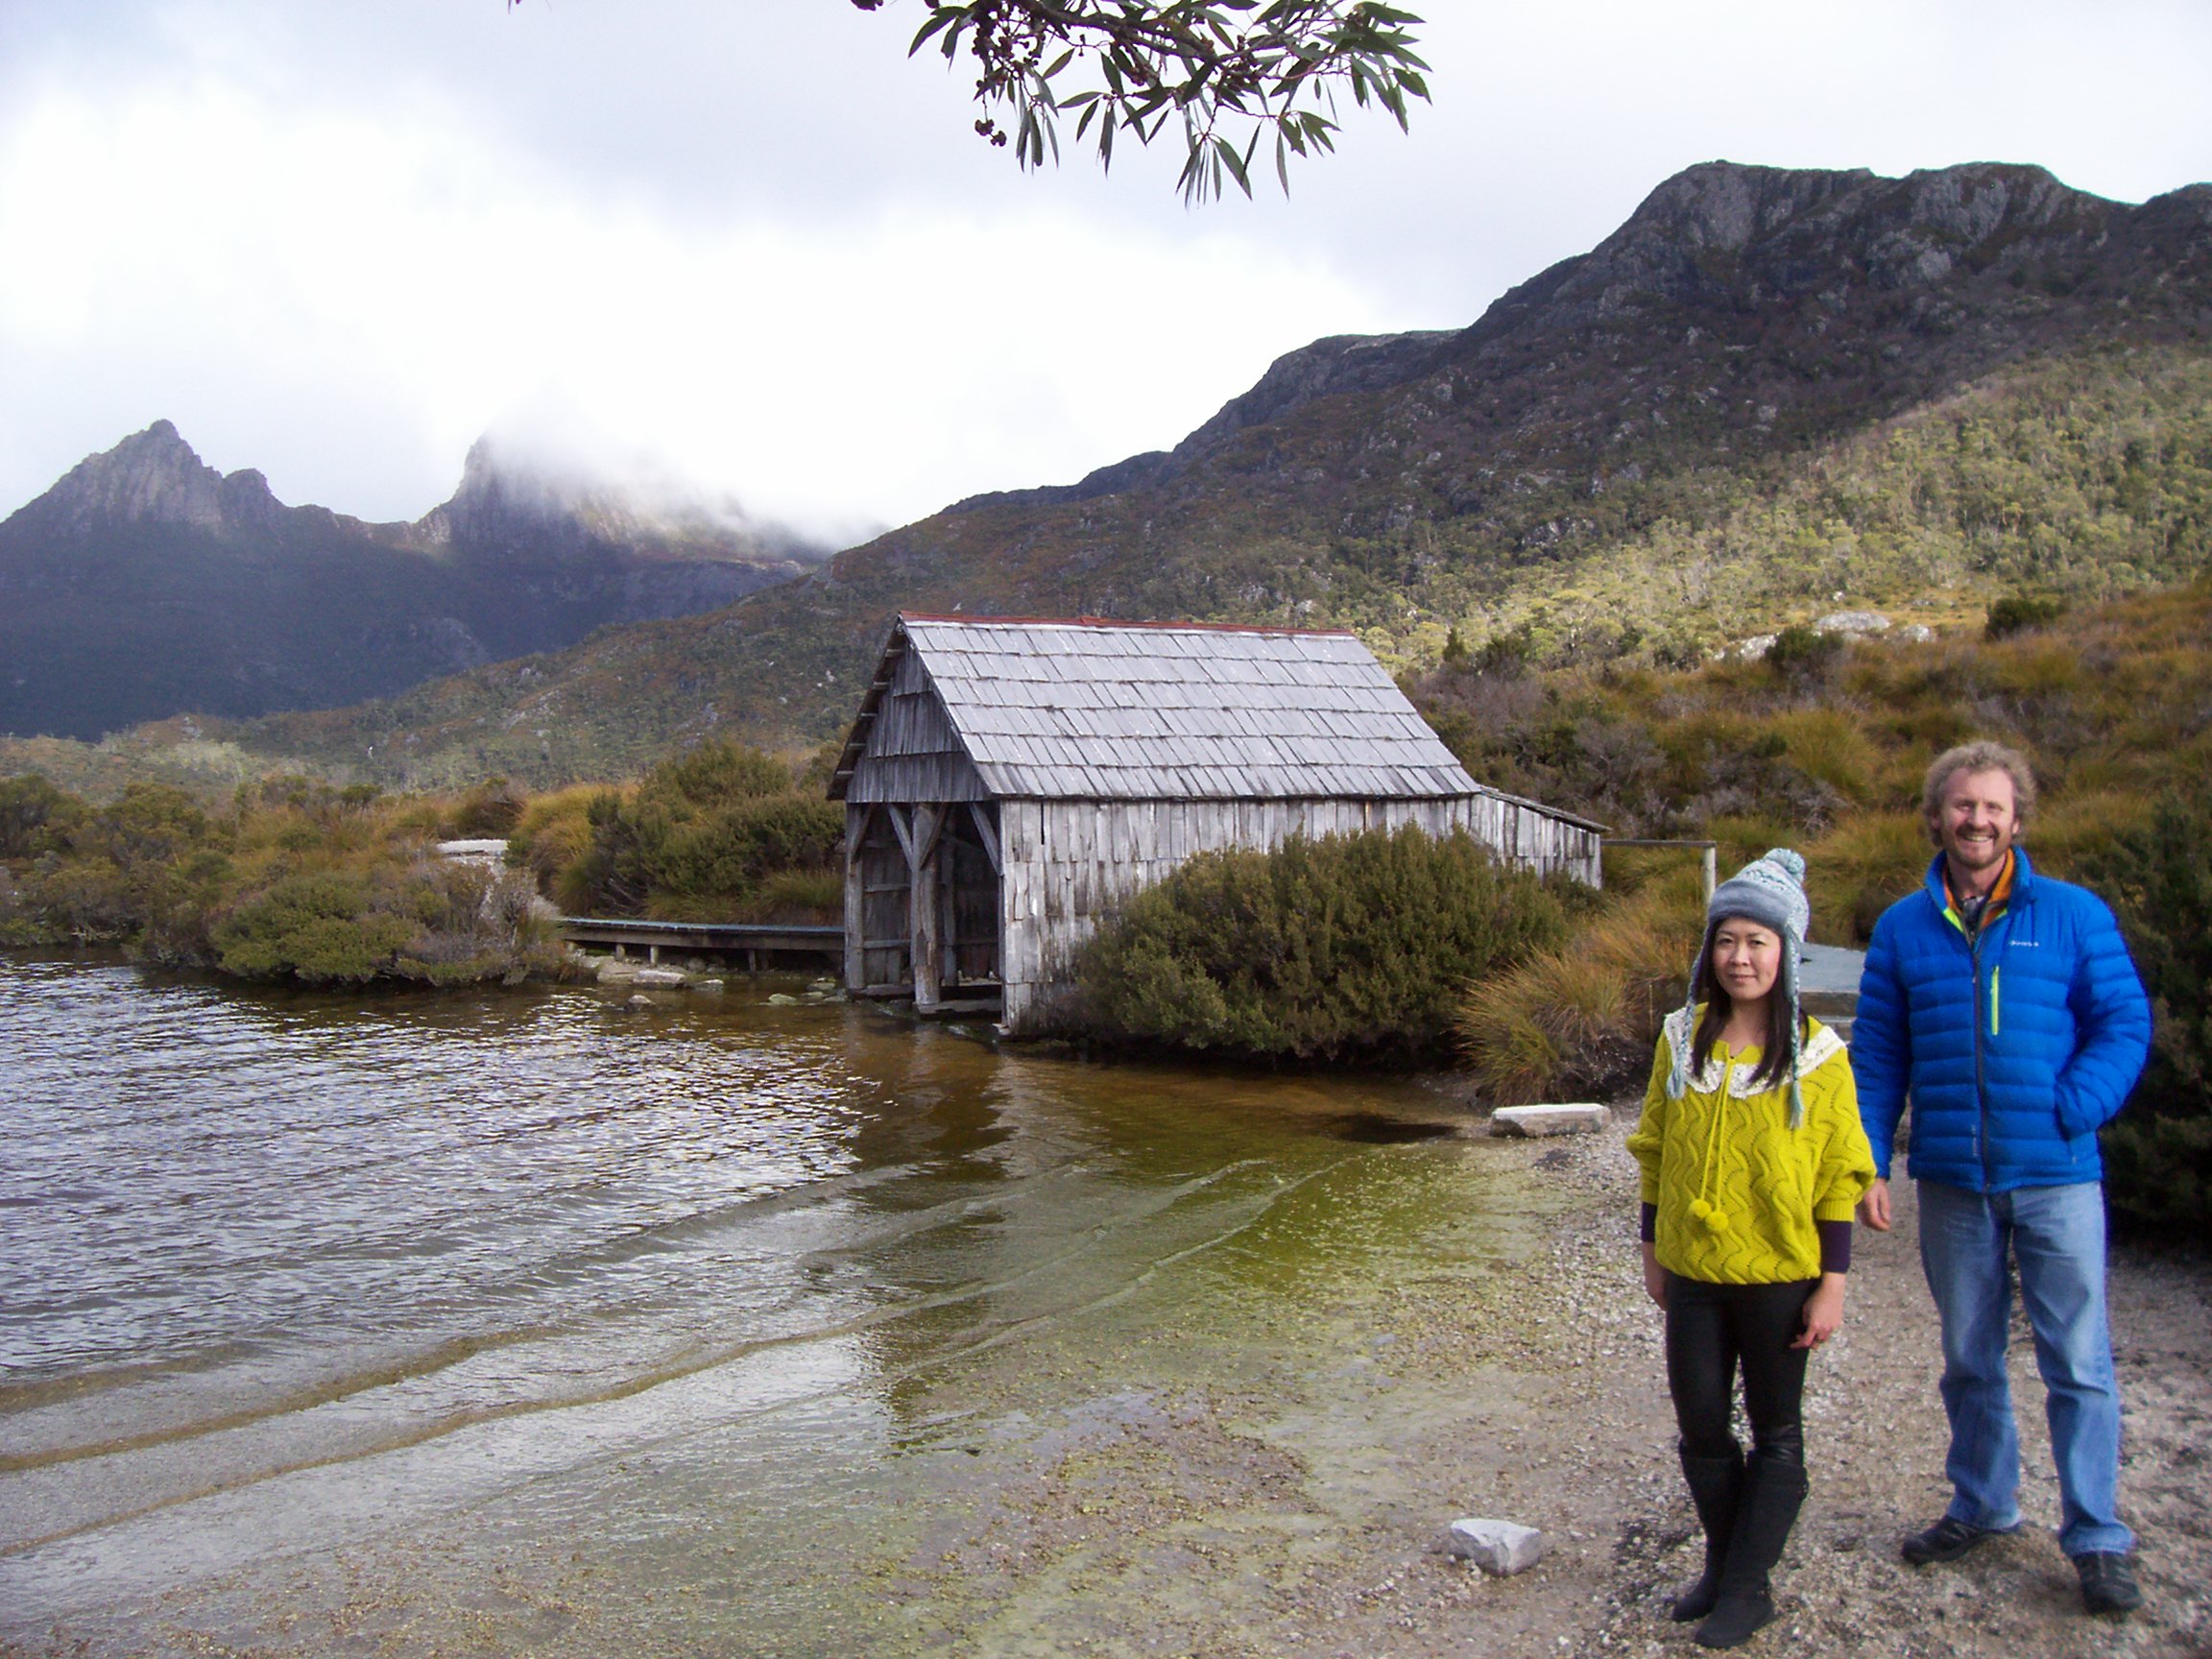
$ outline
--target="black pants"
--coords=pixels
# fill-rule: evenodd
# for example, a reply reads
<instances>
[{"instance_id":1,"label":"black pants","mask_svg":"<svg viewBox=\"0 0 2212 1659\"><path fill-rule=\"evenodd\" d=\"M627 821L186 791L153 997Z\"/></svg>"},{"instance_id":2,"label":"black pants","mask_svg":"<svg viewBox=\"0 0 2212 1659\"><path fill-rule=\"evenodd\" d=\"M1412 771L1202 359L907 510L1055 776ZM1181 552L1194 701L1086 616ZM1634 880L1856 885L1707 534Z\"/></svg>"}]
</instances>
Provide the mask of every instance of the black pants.
<instances>
[{"instance_id":1,"label":"black pants","mask_svg":"<svg viewBox=\"0 0 2212 1659\"><path fill-rule=\"evenodd\" d=\"M1802 1331L1802 1310L1818 1281L1724 1286L1669 1274L1665 1324L1668 1375L1684 1453L1692 1456L1731 1457L1740 1451L1731 1430L1731 1401L1738 1368L1742 1370L1746 1413L1753 1432L1753 1454L1774 1463L1804 1464L1801 1403L1809 1351L1790 1346Z\"/></svg>"}]
</instances>

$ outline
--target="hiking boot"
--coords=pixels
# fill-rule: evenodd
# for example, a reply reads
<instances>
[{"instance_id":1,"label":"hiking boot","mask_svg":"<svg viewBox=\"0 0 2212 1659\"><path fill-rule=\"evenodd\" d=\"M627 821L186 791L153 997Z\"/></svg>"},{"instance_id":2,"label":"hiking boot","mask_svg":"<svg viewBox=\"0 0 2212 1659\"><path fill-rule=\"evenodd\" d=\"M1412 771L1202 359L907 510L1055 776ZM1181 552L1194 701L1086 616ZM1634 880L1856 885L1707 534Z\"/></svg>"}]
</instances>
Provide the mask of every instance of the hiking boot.
<instances>
[{"instance_id":1,"label":"hiking boot","mask_svg":"<svg viewBox=\"0 0 2212 1659\"><path fill-rule=\"evenodd\" d=\"M2076 1557L2074 1563L2078 1573L2085 1610L2092 1614L2126 1614L2141 1605L2142 1596L2126 1554L2111 1552L2092 1552Z\"/></svg>"},{"instance_id":2,"label":"hiking boot","mask_svg":"<svg viewBox=\"0 0 2212 1659\"><path fill-rule=\"evenodd\" d=\"M1998 1530L1969 1524L1947 1514L1925 1530L1908 1536L1902 1541L1901 1554L1908 1563L1916 1567L1958 1559L1992 1537L2000 1535Z\"/></svg>"}]
</instances>

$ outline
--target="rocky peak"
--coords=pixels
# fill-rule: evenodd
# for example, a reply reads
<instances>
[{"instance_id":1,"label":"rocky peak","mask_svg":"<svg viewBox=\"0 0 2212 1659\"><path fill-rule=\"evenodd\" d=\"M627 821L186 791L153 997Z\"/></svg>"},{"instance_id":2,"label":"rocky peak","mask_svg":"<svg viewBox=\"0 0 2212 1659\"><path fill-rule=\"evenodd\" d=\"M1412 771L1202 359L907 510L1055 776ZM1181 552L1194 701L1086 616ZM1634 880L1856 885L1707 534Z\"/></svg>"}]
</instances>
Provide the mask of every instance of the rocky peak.
<instances>
[{"instance_id":1,"label":"rocky peak","mask_svg":"<svg viewBox=\"0 0 2212 1659\"><path fill-rule=\"evenodd\" d=\"M74 523L158 522L216 531L263 527L284 510L270 493L264 475L251 469L225 475L204 464L169 421L160 420L108 450L83 461L27 510Z\"/></svg>"},{"instance_id":2,"label":"rocky peak","mask_svg":"<svg viewBox=\"0 0 2212 1659\"><path fill-rule=\"evenodd\" d=\"M1614 313L1651 298L1688 302L1727 299L1758 301L1831 288L1840 280L1894 291L1941 283L1961 267L1978 273L1999 262L2046 257L2056 245L2089 244L2115 219L2136 211L2073 189L2038 166L1981 162L1885 179L1866 171L1794 170L1714 162L1689 168L1659 184L1620 229L1564 273L1557 297L1570 305L1594 302L1600 313Z\"/></svg>"}]
</instances>

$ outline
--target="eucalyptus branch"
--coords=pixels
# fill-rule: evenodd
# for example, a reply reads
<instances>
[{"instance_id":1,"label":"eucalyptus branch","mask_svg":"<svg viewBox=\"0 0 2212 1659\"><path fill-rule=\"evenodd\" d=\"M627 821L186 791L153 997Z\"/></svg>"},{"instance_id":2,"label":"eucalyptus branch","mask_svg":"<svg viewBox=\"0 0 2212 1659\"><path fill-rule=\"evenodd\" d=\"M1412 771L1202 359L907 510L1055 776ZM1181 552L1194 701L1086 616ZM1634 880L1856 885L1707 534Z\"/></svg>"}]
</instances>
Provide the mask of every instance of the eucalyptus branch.
<instances>
[{"instance_id":1,"label":"eucalyptus branch","mask_svg":"<svg viewBox=\"0 0 2212 1659\"><path fill-rule=\"evenodd\" d=\"M1061 120L1074 119L1076 143L1094 142L1102 165L1111 166L1117 133L1150 145L1172 120L1180 125L1187 150L1178 187L1191 203L1220 196L1227 182L1251 195L1250 169L1262 141L1271 135L1277 179L1287 192L1289 158L1334 150L1340 94L1348 90L1356 107L1379 104L1405 129L1409 100L1430 96L1412 31L1421 18L1375 0L928 0L928 12L909 46L912 54L933 45L950 63L969 57L976 70L977 132L993 145L1011 148L1024 169L1059 156ZM878 10L883 0L853 0L861 10Z\"/></svg>"}]
</instances>

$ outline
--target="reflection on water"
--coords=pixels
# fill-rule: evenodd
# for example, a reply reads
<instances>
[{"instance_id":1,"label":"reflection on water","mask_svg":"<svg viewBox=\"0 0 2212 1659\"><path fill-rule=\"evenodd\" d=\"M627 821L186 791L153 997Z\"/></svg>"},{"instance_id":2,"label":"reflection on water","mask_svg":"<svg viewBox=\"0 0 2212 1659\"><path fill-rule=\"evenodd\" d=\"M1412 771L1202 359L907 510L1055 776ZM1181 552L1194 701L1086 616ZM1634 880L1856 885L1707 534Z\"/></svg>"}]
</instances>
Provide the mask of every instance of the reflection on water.
<instances>
[{"instance_id":1,"label":"reflection on water","mask_svg":"<svg viewBox=\"0 0 2212 1659\"><path fill-rule=\"evenodd\" d=\"M902 1495L885 1458L971 1433L976 1418L1020 1403L946 1388L950 1375L1019 1377L1110 1329L1116 1307L1142 1293L1247 1298L1280 1293L1317 1246L1353 1248L1374 1191L1329 1193L1345 1170L1382 1172L1448 1116L1415 1087L1087 1065L1014 1052L837 1004L777 1007L745 994L629 1014L586 991L391 997L250 994L93 964L0 961L0 1635L112 1617L133 1599L458 1515L555 1539L569 1526L679 1553L708 1516L749 1505L778 1518L741 1546L756 1566L818 1543L859 1504L894 1526Z\"/></svg>"}]
</instances>

